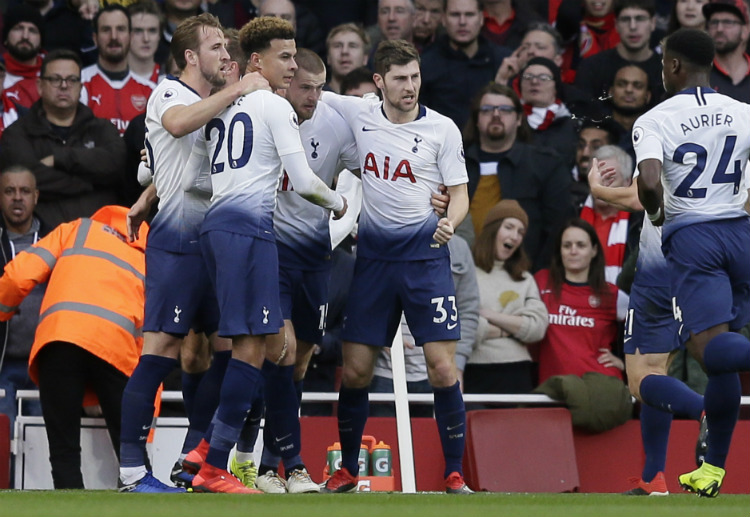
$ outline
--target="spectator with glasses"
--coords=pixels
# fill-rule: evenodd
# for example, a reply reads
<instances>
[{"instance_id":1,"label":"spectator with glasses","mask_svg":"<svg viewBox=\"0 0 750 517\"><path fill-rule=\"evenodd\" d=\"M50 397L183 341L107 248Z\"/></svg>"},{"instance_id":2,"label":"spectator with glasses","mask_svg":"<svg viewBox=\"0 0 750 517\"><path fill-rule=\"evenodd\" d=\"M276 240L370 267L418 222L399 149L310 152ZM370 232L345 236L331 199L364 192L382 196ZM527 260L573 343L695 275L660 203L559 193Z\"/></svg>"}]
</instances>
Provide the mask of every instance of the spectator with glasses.
<instances>
[{"instance_id":1,"label":"spectator with glasses","mask_svg":"<svg viewBox=\"0 0 750 517\"><path fill-rule=\"evenodd\" d=\"M469 121L464 131L465 158L469 180L468 186L470 201L469 215L473 223L470 232L479 235L488 213L501 199L516 199L528 216L524 243L524 248L532 263L531 271L536 271L549 263L552 246L552 238L558 226L573 215L573 207L570 197L570 169L557 153L549 149L530 144L531 132L526 120L521 101L511 87L492 82L478 92L471 105ZM468 228L465 223L459 233L463 235Z\"/></svg>"},{"instance_id":2,"label":"spectator with glasses","mask_svg":"<svg viewBox=\"0 0 750 517\"><path fill-rule=\"evenodd\" d=\"M126 151L125 146L116 129L108 120L96 118L90 109L79 102L81 87L81 61L77 54L68 50L59 49L48 54L42 63L38 83L40 99L32 105L28 113L7 129L0 140L0 169L13 165L23 165L34 173L40 194L37 209L38 215L53 227L80 217L88 217L104 205L118 204L125 176Z\"/></svg>"},{"instance_id":3,"label":"spectator with glasses","mask_svg":"<svg viewBox=\"0 0 750 517\"><path fill-rule=\"evenodd\" d=\"M750 57L746 52L750 30L748 22L748 7L743 0L714 0L703 5L703 13L707 21L708 34L714 42L715 50L715 56L710 74L710 84L712 88L723 94L745 103L750 102Z\"/></svg>"},{"instance_id":4,"label":"spectator with glasses","mask_svg":"<svg viewBox=\"0 0 750 517\"><path fill-rule=\"evenodd\" d=\"M520 88L523 105L527 120L532 130L532 142L539 146L554 150L558 153L569 169L573 167L575 161L577 138L575 127L569 110L564 102L563 85L559 68L554 62L544 57L535 57L530 59L520 73Z\"/></svg>"}]
</instances>

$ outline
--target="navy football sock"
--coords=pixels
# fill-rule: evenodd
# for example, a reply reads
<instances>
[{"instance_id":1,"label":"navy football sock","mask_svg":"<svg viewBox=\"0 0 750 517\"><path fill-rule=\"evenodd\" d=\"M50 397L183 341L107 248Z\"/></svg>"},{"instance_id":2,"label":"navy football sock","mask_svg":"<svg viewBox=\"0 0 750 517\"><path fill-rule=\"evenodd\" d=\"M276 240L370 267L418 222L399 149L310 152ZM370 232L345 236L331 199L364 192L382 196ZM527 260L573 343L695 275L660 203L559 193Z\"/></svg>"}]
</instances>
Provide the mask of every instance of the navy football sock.
<instances>
[{"instance_id":1,"label":"navy football sock","mask_svg":"<svg viewBox=\"0 0 750 517\"><path fill-rule=\"evenodd\" d=\"M641 433L646 459L642 473L642 480L646 482L651 482L658 472L665 470L666 456L669 436L671 424L673 417L672 413L666 412L644 404L641 405L640 418Z\"/></svg>"},{"instance_id":2,"label":"navy football sock","mask_svg":"<svg viewBox=\"0 0 750 517\"><path fill-rule=\"evenodd\" d=\"M686 416L695 420L699 420L703 409L703 397L688 387L684 382L669 376L652 374L645 377L642 381L640 387L641 398L645 403L653 408L679 416Z\"/></svg>"},{"instance_id":3,"label":"navy football sock","mask_svg":"<svg viewBox=\"0 0 750 517\"><path fill-rule=\"evenodd\" d=\"M301 405L302 396L303 390L303 385L304 381L302 380L298 380L300 381L294 381L294 387L297 395L298 405L298 409Z\"/></svg>"},{"instance_id":4,"label":"navy football sock","mask_svg":"<svg viewBox=\"0 0 750 517\"><path fill-rule=\"evenodd\" d=\"M704 397L706 417L709 431L707 439L708 449L705 461L714 466L724 468L734 428L739 415L741 391L741 385L738 373L726 373L717 375L709 375Z\"/></svg>"},{"instance_id":5,"label":"navy football sock","mask_svg":"<svg viewBox=\"0 0 750 517\"><path fill-rule=\"evenodd\" d=\"M293 380L294 365L278 367L274 372L267 376L265 387L268 396L266 400L266 422L269 426L271 432L264 431L264 451L262 465L278 465L277 455L285 459L283 464L287 465L287 460L296 458L294 465L299 464L300 442L300 426L298 414L298 401Z\"/></svg>"},{"instance_id":6,"label":"navy football sock","mask_svg":"<svg viewBox=\"0 0 750 517\"><path fill-rule=\"evenodd\" d=\"M264 409L263 391L259 390L254 400L250 411L247 417L239 437L237 444L237 452L249 453L253 452L259 431L261 421L263 417Z\"/></svg>"},{"instance_id":7,"label":"navy football sock","mask_svg":"<svg viewBox=\"0 0 750 517\"><path fill-rule=\"evenodd\" d=\"M703 359L708 374L746 371L750 371L750 341L740 334L732 332L727 332L718 335L711 340L707 345L704 351Z\"/></svg>"},{"instance_id":8,"label":"navy football sock","mask_svg":"<svg viewBox=\"0 0 750 517\"><path fill-rule=\"evenodd\" d=\"M358 461L362 438L369 411L368 388L349 388L342 386L339 393L338 406L338 425L342 456L342 464L353 476L358 476L359 468Z\"/></svg>"},{"instance_id":9,"label":"navy football sock","mask_svg":"<svg viewBox=\"0 0 750 517\"><path fill-rule=\"evenodd\" d=\"M146 442L154 415L154 404L157 391L159 386L163 380L177 365L178 360L149 354L141 357L123 392L121 430L120 458L121 467L135 467L144 465Z\"/></svg>"},{"instance_id":10,"label":"navy football sock","mask_svg":"<svg viewBox=\"0 0 750 517\"><path fill-rule=\"evenodd\" d=\"M458 381L453 386L445 388L437 388L433 387L434 397L435 416L446 465L444 477L447 477L450 473L455 472L462 474L462 461L464 453L466 429L466 416L464 403Z\"/></svg>"},{"instance_id":11,"label":"navy football sock","mask_svg":"<svg viewBox=\"0 0 750 517\"><path fill-rule=\"evenodd\" d=\"M259 386L262 381L262 374L260 370L252 365L233 358L229 361L222 385L219 406L217 410L209 451L206 458L206 462L215 467L226 470L230 451L235 446Z\"/></svg>"},{"instance_id":12,"label":"navy football sock","mask_svg":"<svg viewBox=\"0 0 750 517\"><path fill-rule=\"evenodd\" d=\"M198 396L194 404L193 412L190 417L190 429L197 433L188 433L183 448L183 452L188 452L196 447L201 438L206 432L212 420L219 403L221 388L226 369L231 357L231 351L222 351L214 353L210 368L206 371L198 388ZM198 441L194 441L194 436L198 436Z\"/></svg>"},{"instance_id":13,"label":"navy football sock","mask_svg":"<svg viewBox=\"0 0 750 517\"><path fill-rule=\"evenodd\" d=\"M181 382L183 401L186 415L191 421L194 408L195 397L200 383L205 373L206 372L190 373L183 371L181 374Z\"/></svg>"}]
</instances>

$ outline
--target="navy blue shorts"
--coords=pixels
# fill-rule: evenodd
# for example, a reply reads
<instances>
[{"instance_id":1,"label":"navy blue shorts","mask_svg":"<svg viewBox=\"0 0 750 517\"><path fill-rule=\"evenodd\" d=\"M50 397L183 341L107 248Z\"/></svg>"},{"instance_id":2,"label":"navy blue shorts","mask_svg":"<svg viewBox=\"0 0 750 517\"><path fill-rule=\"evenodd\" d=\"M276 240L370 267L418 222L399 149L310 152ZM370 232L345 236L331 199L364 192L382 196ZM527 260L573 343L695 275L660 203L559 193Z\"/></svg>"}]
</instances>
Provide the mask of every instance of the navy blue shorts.
<instances>
[{"instance_id":1,"label":"navy blue shorts","mask_svg":"<svg viewBox=\"0 0 750 517\"><path fill-rule=\"evenodd\" d=\"M637 349L642 354L670 353L684 345L679 335L681 324L675 319L672 304L672 298L668 287L647 287L634 284L631 291L627 316L625 321L624 344L624 354L635 354Z\"/></svg>"},{"instance_id":2,"label":"navy blue shorts","mask_svg":"<svg viewBox=\"0 0 750 517\"><path fill-rule=\"evenodd\" d=\"M276 334L283 325L279 299L278 260L275 242L230 232L217 230L210 230L200 236L200 242L209 275L216 291L219 303L220 315L218 331L220 336L225 337L244 335L256 335Z\"/></svg>"},{"instance_id":3,"label":"navy blue shorts","mask_svg":"<svg viewBox=\"0 0 750 517\"><path fill-rule=\"evenodd\" d=\"M144 323L144 331L155 332L162 332L185 337L191 328L197 332L205 332L208 336L217 330L219 319L218 303L202 256L198 254L181 254L146 246L145 308Z\"/></svg>"},{"instance_id":4,"label":"navy blue shorts","mask_svg":"<svg viewBox=\"0 0 750 517\"><path fill-rule=\"evenodd\" d=\"M730 329L737 330L750 321L750 218L739 218L700 223L689 225L675 231L662 246L669 268L672 293L675 297L685 329L696 334L720 324L728 323Z\"/></svg>"},{"instance_id":5,"label":"navy blue shorts","mask_svg":"<svg viewBox=\"0 0 750 517\"><path fill-rule=\"evenodd\" d=\"M416 345L420 346L427 342L457 340L461 337L449 256L427 260L391 262L357 257L356 264L346 308L342 340L374 346L390 347L396 332L400 328L401 314L403 310Z\"/></svg>"},{"instance_id":6,"label":"navy blue shorts","mask_svg":"<svg viewBox=\"0 0 750 517\"><path fill-rule=\"evenodd\" d=\"M286 268L282 266L279 270L281 310L284 319L292 321L297 339L311 343L320 344L325 330L330 269L309 271L291 268Z\"/></svg>"}]
</instances>

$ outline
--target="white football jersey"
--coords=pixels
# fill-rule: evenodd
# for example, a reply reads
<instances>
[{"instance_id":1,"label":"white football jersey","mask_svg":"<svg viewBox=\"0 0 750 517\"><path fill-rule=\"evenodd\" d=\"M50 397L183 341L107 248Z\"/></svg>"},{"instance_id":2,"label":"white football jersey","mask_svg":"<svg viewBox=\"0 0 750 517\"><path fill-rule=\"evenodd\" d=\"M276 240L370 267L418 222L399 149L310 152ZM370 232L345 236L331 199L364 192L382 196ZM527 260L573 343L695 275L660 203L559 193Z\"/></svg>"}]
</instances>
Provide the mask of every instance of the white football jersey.
<instances>
[{"instance_id":1,"label":"white football jersey","mask_svg":"<svg viewBox=\"0 0 750 517\"><path fill-rule=\"evenodd\" d=\"M344 204L313 173L305 161L296 114L287 100L267 90L259 90L238 98L223 112L209 122L201 133L193 151L194 155L208 157L213 195L201 231L229 229L233 232L275 241L272 216L276 204L277 190L283 169L282 159L289 159L300 170L293 170L292 181L296 178L300 183L295 185L301 193L308 189L316 199L332 206Z\"/></svg>"},{"instance_id":2,"label":"white football jersey","mask_svg":"<svg viewBox=\"0 0 750 517\"><path fill-rule=\"evenodd\" d=\"M277 206L273 218L277 242L284 244L294 256L280 254L280 260L284 265L306 269L317 269L323 267L331 251L329 224L330 211L307 201L295 192L287 174L284 173L278 188ZM353 135L348 125L336 111L325 103L318 102L312 118L301 123L299 131L307 162L314 173L327 185L331 187L336 174L345 168L354 169L359 168L357 150Z\"/></svg>"},{"instance_id":3,"label":"white football jersey","mask_svg":"<svg viewBox=\"0 0 750 517\"><path fill-rule=\"evenodd\" d=\"M460 132L451 119L420 105L418 118L411 122L396 125L386 118L381 101L373 95L364 98L341 96L325 91L321 99L335 108L350 125L357 143L363 187L363 200L359 226L357 254L364 257L385 260L420 260L447 255L447 247L437 245L432 237L436 229L437 218L430 203L431 194L438 191L438 185L455 186L468 182Z\"/></svg>"},{"instance_id":4,"label":"white football jersey","mask_svg":"<svg viewBox=\"0 0 750 517\"><path fill-rule=\"evenodd\" d=\"M746 166L750 150L750 106L718 93L708 88L697 87L684 90L656 106L637 120L632 131L632 138L638 164L647 159L656 159L662 162L665 212L664 236L685 225L711 220L740 217L745 215L744 206L747 196L745 185Z\"/></svg>"},{"instance_id":5,"label":"white football jersey","mask_svg":"<svg viewBox=\"0 0 750 517\"><path fill-rule=\"evenodd\" d=\"M199 229L209 205L209 195L196 189L184 191L181 184L182 175L200 130L179 138L173 137L162 125L162 117L167 110L178 105L191 105L201 100L197 92L177 79L169 77L162 81L156 88L149 99L146 110L146 147L153 174L153 180L159 200L159 210L152 222L149 234L148 244L158 248L181 253L201 253L198 243Z\"/></svg>"}]
</instances>

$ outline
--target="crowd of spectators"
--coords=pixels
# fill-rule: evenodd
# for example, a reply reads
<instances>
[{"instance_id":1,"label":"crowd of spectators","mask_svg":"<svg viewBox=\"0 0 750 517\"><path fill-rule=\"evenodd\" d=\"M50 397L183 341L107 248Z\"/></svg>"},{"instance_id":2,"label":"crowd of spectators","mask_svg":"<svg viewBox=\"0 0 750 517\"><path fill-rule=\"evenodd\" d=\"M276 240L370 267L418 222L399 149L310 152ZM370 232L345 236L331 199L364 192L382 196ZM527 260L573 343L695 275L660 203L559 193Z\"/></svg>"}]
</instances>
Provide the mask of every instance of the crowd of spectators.
<instances>
[{"instance_id":1,"label":"crowd of spectators","mask_svg":"<svg viewBox=\"0 0 750 517\"><path fill-rule=\"evenodd\" d=\"M750 28L745 0L714 0L703 5L687 0L576 0L520 2L516 0L154 0L102 2L95 0L9 0L2 19L0 170L20 166L32 172L39 193L35 223L50 227L91 215L105 205L131 206L141 191L136 181L147 99L163 76L180 73L169 53L170 38L180 22L205 10L217 16L226 28L238 28L257 16L277 16L289 20L296 27L297 45L316 51L327 62L327 90L356 96L375 91L370 68L374 51L381 40L404 39L415 44L422 58L421 103L451 118L463 132L471 202L468 218L458 231L473 252L477 270L459 263L453 273L479 278L479 306L460 318L480 322L477 334L459 352L466 392L526 393L548 376L596 371L622 378L616 279L636 249L641 218L591 199L585 177L593 155L616 164L622 186L631 183L633 150L629 134L637 117L662 100L660 37L681 27L703 27L714 40L717 53L710 82L718 91L743 101L750 100L750 57L746 52ZM560 327L582 319L565 299L571 292L606 320L606 329L592 333L586 351L554 349ZM320 377L325 390L336 388L332 376L321 372L335 367L337 340L333 331L319 347L309 374ZM572 272L565 248L581 244L589 263ZM553 359L560 354L578 356L580 367L567 368L572 361ZM14 347L6 358L24 357L24 351Z\"/></svg>"}]
</instances>

